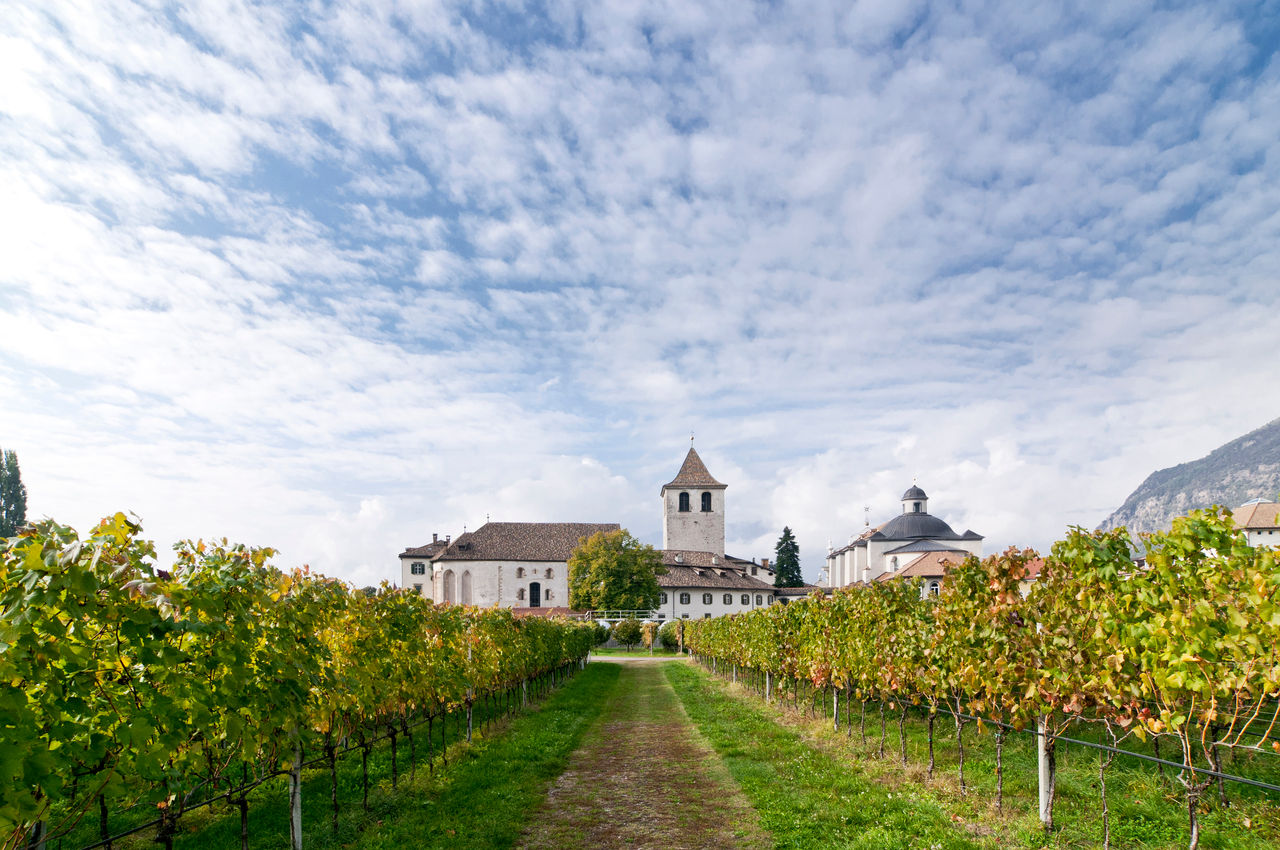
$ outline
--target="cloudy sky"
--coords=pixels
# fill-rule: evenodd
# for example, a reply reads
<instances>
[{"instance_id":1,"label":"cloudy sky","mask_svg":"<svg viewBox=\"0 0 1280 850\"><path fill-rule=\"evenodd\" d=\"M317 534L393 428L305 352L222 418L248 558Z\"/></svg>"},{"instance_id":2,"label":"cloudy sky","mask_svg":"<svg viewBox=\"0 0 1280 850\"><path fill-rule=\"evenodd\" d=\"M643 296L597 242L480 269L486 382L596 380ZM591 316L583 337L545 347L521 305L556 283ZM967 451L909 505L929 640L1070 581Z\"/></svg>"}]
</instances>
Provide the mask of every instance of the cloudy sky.
<instances>
[{"instance_id":1,"label":"cloudy sky","mask_svg":"<svg viewBox=\"0 0 1280 850\"><path fill-rule=\"evenodd\" d=\"M1071 524L1097 525L1151 470L1194 458L1280 415L1280 9L1276 3L1093 3L1094 11L1033 3L813 2L402 2L17 2L0 17L0 446L19 452L30 510L84 528L114 510L134 510L162 550L179 537L220 537L279 548L282 566L304 563L360 583L396 578L399 550L493 520L620 521L643 539L660 544L659 487L676 473L690 440L728 490L730 552L768 557L784 523L796 528L807 577L816 576L828 543L891 516L914 476L930 495L932 512L987 536L988 547L1048 545Z\"/></svg>"}]
</instances>

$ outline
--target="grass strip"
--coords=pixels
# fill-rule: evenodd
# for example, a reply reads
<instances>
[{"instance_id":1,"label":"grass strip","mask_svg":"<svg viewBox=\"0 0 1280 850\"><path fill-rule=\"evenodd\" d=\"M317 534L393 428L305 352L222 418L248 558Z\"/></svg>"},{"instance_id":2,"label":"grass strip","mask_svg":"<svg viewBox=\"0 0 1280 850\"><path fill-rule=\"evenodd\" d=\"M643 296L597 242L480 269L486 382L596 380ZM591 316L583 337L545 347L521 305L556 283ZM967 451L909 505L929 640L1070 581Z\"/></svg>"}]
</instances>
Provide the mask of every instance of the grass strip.
<instances>
[{"instance_id":1,"label":"grass strip","mask_svg":"<svg viewBox=\"0 0 1280 850\"><path fill-rule=\"evenodd\" d=\"M829 754L808 745L797 732L781 725L754 702L729 695L724 685L694 666L666 663L664 671L695 725L723 760L728 769L760 816L761 825L772 834L776 848L858 848L881 850L928 848L944 850L995 846L955 825L935 802L908 797L857 775Z\"/></svg>"}]
</instances>

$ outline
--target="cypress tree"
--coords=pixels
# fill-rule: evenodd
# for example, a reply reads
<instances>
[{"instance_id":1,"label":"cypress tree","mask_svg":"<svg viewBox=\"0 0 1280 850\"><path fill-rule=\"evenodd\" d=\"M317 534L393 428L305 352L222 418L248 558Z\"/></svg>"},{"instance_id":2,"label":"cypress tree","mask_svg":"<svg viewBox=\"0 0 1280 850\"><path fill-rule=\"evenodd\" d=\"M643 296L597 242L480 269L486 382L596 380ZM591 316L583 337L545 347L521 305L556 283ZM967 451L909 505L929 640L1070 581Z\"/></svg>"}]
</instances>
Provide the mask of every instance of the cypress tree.
<instances>
[{"instance_id":1,"label":"cypress tree","mask_svg":"<svg viewBox=\"0 0 1280 850\"><path fill-rule=\"evenodd\" d=\"M775 587L800 587L804 584L799 561L799 547L790 528L785 525L782 534L775 548L776 561L775 566Z\"/></svg>"},{"instance_id":2,"label":"cypress tree","mask_svg":"<svg viewBox=\"0 0 1280 850\"><path fill-rule=\"evenodd\" d=\"M13 450L0 451L0 538L12 537L26 523L26 489L22 481L17 456Z\"/></svg>"}]
</instances>

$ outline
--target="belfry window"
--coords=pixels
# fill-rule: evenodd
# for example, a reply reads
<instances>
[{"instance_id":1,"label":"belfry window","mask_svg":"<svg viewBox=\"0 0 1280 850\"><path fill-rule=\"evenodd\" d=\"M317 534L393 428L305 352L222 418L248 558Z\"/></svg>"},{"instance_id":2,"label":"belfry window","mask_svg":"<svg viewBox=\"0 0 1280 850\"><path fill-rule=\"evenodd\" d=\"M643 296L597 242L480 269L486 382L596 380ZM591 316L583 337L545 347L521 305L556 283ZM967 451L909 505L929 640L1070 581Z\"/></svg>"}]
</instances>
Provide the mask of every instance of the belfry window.
<instances>
[{"instance_id":1,"label":"belfry window","mask_svg":"<svg viewBox=\"0 0 1280 850\"><path fill-rule=\"evenodd\" d=\"M712 509L712 498L710 492L703 492L701 495L701 508L702 512L710 512Z\"/></svg>"},{"instance_id":2,"label":"belfry window","mask_svg":"<svg viewBox=\"0 0 1280 850\"><path fill-rule=\"evenodd\" d=\"M688 492L681 492L679 495L678 510L681 512L688 512L691 510L690 505L690 497Z\"/></svg>"},{"instance_id":3,"label":"belfry window","mask_svg":"<svg viewBox=\"0 0 1280 850\"><path fill-rule=\"evenodd\" d=\"M918 513L921 512L922 502L917 501L913 503L914 505L914 512Z\"/></svg>"}]
</instances>

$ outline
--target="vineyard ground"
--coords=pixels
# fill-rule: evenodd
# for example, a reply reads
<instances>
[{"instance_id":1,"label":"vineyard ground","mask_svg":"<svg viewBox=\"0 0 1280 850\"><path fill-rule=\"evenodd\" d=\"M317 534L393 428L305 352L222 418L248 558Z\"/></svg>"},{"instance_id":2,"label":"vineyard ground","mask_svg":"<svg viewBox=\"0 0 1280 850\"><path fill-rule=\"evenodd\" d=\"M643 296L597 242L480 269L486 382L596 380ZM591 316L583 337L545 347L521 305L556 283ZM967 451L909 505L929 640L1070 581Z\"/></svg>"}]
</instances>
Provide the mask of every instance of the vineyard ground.
<instances>
[{"instance_id":1,"label":"vineyard ground","mask_svg":"<svg viewBox=\"0 0 1280 850\"><path fill-rule=\"evenodd\" d=\"M621 672L600 716L570 760L567 770L558 778L518 844L521 850L560 850L564 848L626 847L636 850L762 850L773 845L760 828L758 819L722 764L694 728L661 669L641 656L634 659L608 659Z\"/></svg>"},{"instance_id":2,"label":"vineyard ground","mask_svg":"<svg viewBox=\"0 0 1280 850\"><path fill-rule=\"evenodd\" d=\"M768 705L754 692L693 666L686 677L697 686L693 700L684 698L696 720L701 713L735 715L743 705L762 713L770 722L793 731L805 744L837 760L840 771L866 779L899 798L935 807L949 820L967 830L981 846L1029 848L1094 848L1102 845L1101 805L1098 790L1098 752L1060 743L1057 755L1057 801L1054 811L1057 830L1046 838L1039 822L1036 755L1032 735L1011 734L1005 747L1004 815L995 808L995 746L990 727L980 734L972 722L965 727L965 775L968 793L959 793L954 725L948 715L940 715L935 726L935 776L927 778L927 730L923 718L911 711L906 722L908 766L901 766L896 711L889 712L884 759L876 758L880 740L880 718L876 703L867 704L865 747L859 732L859 704L854 702L852 733L845 721L845 703L841 703L841 730L834 733L825 695L813 717L810 701L802 696L798 709L775 700ZM1180 850L1187 845L1186 807L1181 788L1172 777L1161 779L1153 765L1118 756L1108 771L1108 796L1111 812L1112 847L1148 850ZM1227 784L1229 807L1218 807L1215 787L1206 792L1202 817L1202 847L1224 850L1261 850L1280 846L1280 802L1262 790ZM1274 763L1265 756L1257 766L1242 757L1235 771L1229 757L1226 769L1275 783ZM921 846L883 841L865 846ZM1092 737L1088 730L1072 730L1073 737Z\"/></svg>"}]
</instances>

